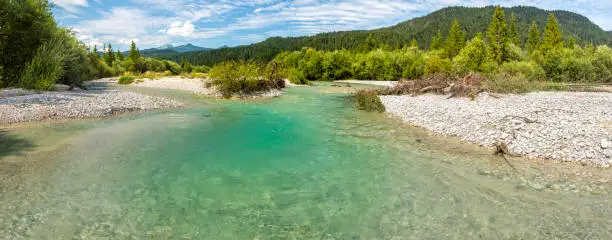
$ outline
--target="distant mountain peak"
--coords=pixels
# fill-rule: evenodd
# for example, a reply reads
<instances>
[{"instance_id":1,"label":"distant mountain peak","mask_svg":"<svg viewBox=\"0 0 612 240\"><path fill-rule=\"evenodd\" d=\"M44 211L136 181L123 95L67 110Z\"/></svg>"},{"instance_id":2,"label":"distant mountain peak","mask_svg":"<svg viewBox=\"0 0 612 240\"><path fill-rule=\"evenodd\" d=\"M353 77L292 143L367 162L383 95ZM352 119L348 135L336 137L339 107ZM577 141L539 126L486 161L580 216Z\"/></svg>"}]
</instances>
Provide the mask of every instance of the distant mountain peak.
<instances>
[{"instance_id":1,"label":"distant mountain peak","mask_svg":"<svg viewBox=\"0 0 612 240\"><path fill-rule=\"evenodd\" d=\"M159 50L166 49L172 49L175 47L171 44L167 44L163 45L156 49L161 49Z\"/></svg>"}]
</instances>

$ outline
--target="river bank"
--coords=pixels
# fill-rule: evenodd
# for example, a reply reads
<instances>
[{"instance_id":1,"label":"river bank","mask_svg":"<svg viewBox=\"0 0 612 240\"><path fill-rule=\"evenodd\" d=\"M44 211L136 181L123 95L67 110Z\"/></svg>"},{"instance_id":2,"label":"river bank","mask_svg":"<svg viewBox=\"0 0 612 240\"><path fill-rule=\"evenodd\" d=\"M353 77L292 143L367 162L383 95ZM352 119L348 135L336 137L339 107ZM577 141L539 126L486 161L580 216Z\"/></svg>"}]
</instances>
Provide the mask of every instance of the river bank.
<instances>
[{"instance_id":1,"label":"river bank","mask_svg":"<svg viewBox=\"0 0 612 240\"><path fill-rule=\"evenodd\" d=\"M157 79L139 79L129 86L147 88L164 89L184 91L217 98L223 98L222 93L210 85L210 81L208 79L196 78L191 79L178 77L165 77ZM278 97L282 95L282 91L277 89L273 89L263 92L258 92L244 96L235 96L231 98L237 100L242 99L254 99ZM106 79L96 80L96 81L116 84L119 78L108 78Z\"/></svg>"},{"instance_id":2,"label":"river bank","mask_svg":"<svg viewBox=\"0 0 612 240\"><path fill-rule=\"evenodd\" d=\"M578 162L606 167L612 165L612 93L568 92L538 92L521 95L504 95L493 97L485 93L478 96L474 101L464 98L453 98L449 99L445 96L436 95L406 96L380 96L381 100L388 113L416 126L422 127L435 133L459 137L465 141L489 147L499 142L506 143L511 153L533 158Z\"/></svg>"},{"instance_id":3,"label":"river bank","mask_svg":"<svg viewBox=\"0 0 612 240\"><path fill-rule=\"evenodd\" d=\"M9 97L0 98L0 124L11 124L23 122L41 121L52 119L74 119L107 117L123 113L159 109L164 109L180 107L183 105L181 102L163 97L155 97L132 92L112 89L95 89L93 90L88 90L48 92L37 92L18 90L2 90L2 92L17 92L20 94L4 94Z\"/></svg>"}]
</instances>

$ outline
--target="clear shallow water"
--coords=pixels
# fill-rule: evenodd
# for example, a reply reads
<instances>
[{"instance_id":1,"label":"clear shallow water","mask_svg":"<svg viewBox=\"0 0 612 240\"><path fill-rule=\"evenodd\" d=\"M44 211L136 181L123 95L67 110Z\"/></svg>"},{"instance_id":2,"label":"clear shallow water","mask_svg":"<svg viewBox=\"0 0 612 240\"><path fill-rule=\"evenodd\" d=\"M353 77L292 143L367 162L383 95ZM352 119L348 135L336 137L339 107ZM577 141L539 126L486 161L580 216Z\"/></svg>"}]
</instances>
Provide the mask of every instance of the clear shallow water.
<instances>
[{"instance_id":1,"label":"clear shallow water","mask_svg":"<svg viewBox=\"0 0 612 240\"><path fill-rule=\"evenodd\" d=\"M448 148L447 143L430 139L422 132L399 127L398 121L375 114L356 112L342 94L324 94L319 92L324 87L287 89L287 95L276 99L245 103L212 100L168 92L190 103L188 108L159 112L128 115L113 119L79 121L57 124L38 124L12 131L4 135L24 142L0 154L0 238L7 239L557 239L609 239L612 235L612 205L609 194L583 195L537 190L518 186L512 178L521 177L510 173L502 180L475 170L493 161L487 156L476 154L457 155L436 148ZM501 165L492 171L505 171Z\"/></svg>"}]
</instances>

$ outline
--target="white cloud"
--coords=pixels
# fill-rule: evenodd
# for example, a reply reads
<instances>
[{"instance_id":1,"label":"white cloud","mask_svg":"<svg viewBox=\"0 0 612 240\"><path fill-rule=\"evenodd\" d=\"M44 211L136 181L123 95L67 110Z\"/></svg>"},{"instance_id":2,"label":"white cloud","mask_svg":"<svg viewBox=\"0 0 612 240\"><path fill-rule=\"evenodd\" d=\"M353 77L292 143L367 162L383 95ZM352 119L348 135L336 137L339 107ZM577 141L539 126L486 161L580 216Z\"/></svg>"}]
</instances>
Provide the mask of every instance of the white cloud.
<instances>
[{"instance_id":1,"label":"white cloud","mask_svg":"<svg viewBox=\"0 0 612 240\"><path fill-rule=\"evenodd\" d=\"M88 5L88 1L86 0L52 0L52 4L53 3L65 10L69 12L74 13L78 12L80 6L81 7L87 7Z\"/></svg>"},{"instance_id":2,"label":"white cloud","mask_svg":"<svg viewBox=\"0 0 612 240\"><path fill-rule=\"evenodd\" d=\"M186 37L190 36L194 33L195 29L194 25L190 22L187 21L183 22L178 21L173 23L172 23L170 27L166 32L168 35L173 36L181 36Z\"/></svg>"},{"instance_id":3,"label":"white cloud","mask_svg":"<svg viewBox=\"0 0 612 240\"><path fill-rule=\"evenodd\" d=\"M453 5L470 6L479 6L499 4L503 6L528 5L550 10L559 8L583 14L605 29L612 30L612 19L607 17L612 10L612 0L580 0L560 2L557 0L373 0L126 0L120 5L101 12L99 19L73 20L79 23L71 25L82 35L82 39L92 42L109 42L128 43L134 39L140 44L153 46L173 42L184 42L228 36L235 40L246 41L257 41L275 35L288 36L310 35L322 32L377 28L413 18L441 8ZM88 4L88 0L52 0L59 6L68 11L75 12ZM67 16L63 19L69 19L68 13L62 13Z\"/></svg>"}]
</instances>

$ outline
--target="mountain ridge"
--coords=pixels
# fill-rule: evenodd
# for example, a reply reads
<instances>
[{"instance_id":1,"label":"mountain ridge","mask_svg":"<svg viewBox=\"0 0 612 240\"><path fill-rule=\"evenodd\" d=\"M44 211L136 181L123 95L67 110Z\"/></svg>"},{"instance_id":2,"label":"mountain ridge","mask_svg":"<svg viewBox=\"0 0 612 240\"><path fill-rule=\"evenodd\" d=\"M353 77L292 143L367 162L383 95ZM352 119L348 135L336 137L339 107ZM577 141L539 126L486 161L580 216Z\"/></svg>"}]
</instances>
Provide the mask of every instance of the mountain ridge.
<instances>
[{"instance_id":1,"label":"mountain ridge","mask_svg":"<svg viewBox=\"0 0 612 240\"><path fill-rule=\"evenodd\" d=\"M139 51L146 57L152 57L162 55L177 54L191 52L203 51L212 50L211 48L206 48L197 46L190 43L184 45L174 46L171 44L166 44L156 48L152 48L146 49Z\"/></svg>"},{"instance_id":2,"label":"mountain ridge","mask_svg":"<svg viewBox=\"0 0 612 240\"><path fill-rule=\"evenodd\" d=\"M245 60L268 61L281 52L298 50L304 47L310 47L320 50L357 49L370 34L379 43L394 47L409 45L412 39L416 40L421 48L429 47L432 37L440 31L444 36L448 32L453 19L457 19L468 39L472 38L479 32L486 33L496 6L489 6L479 8L465 7L449 7L440 9L423 16L404 21L392 26L369 30L358 30L322 33L312 36L290 37L271 37L261 42L241 46L204 51L161 55L161 57L176 61L185 60L197 65L213 65L221 61L234 60ZM612 31L605 31L586 17L579 14L563 10L545 10L534 7L517 6L501 8L505 11L506 20L510 19L511 14L515 14L521 42L526 42L530 25L534 22L543 30L549 13L555 13L565 40L572 36L581 44L593 43L598 44L612 44Z\"/></svg>"}]
</instances>

